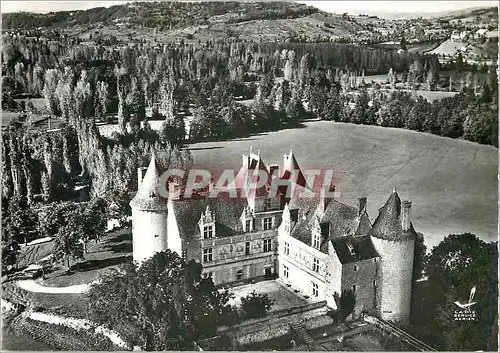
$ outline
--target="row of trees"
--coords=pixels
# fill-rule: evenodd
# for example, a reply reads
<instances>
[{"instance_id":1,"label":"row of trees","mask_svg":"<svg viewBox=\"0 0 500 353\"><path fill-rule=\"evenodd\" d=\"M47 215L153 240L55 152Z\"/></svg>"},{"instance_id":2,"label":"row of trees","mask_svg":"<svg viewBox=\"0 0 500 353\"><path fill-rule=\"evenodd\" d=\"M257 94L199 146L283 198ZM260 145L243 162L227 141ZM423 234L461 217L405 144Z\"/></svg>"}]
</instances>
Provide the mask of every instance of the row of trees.
<instances>
[{"instance_id":1,"label":"row of trees","mask_svg":"<svg viewBox=\"0 0 500 353\"><path fill-rule=\"evenodd\" d=\"M491 91L489 86L485 86L481 95L474 95L473 90L465 90L452 97L436 100L431 103L414 92L397 91L389 92L375 90L370 92L366 89L362 89L355 93L342 94L337 86L333 85L330 89L316 85L312 90L311 99L308 106L318 117L324 120L410 129L415 131L426 132L448 137L465 139L483 144L498 145L498 108L496 102L497 93Z\"/></svg>"}]
</instances>

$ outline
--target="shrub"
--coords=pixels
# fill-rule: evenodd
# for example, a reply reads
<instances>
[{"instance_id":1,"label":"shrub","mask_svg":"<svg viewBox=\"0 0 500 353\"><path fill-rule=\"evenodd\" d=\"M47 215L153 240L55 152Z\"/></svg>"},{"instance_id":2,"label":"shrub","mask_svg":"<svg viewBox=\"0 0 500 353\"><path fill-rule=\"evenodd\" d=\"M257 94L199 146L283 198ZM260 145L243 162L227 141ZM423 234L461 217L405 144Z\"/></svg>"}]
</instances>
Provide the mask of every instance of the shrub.
<instances>
[{"instance_id":1,"label":"shrub","mask_svg":"<svg viewBox=\"0 0 500 353\"><path fill-rule=\"evenodd\" d=\"M271 309L275 301L270 299L267 294L259 294L254 291L251 294L241 299L241 309L243 313L243 317L247 319L262 317L264 317L269 310Z\"/></svg>"}]
</instances>

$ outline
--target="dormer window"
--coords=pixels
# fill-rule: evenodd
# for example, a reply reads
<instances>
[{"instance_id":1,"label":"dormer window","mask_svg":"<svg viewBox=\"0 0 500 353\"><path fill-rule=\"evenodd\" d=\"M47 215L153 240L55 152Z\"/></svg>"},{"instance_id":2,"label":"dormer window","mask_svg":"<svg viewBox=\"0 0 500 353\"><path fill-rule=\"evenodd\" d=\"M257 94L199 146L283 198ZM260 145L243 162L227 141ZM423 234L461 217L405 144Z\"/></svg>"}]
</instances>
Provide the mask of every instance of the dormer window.
<instances>
[{"instance_id":1,"label":"dormer window","mask_svg":"<svg viewBox=\"0 0 500 353\"><path fill-rule=\"evenodd\" d=\"M248 232L252 231L252 221L251 219L247 219L246 221L245 219L245 231Z\"/></svg>"},{"instance_id":2,"label":"dormer window","mask_svg":"<svg viewBox=\"0 0 500 353\"><path fill-rule=\"evenodd\" d=\"M205 225L203 229L203 235L204 239L209 239L213 238L213 234L214 234L213 230L213 226L211 225Z\"/></svg>"},{"instance_id":3,"label":"dormer window","mask_svg":"<svg viewBox=\"0 0 500 353\"><path fill-rule=\"evenodd\" d=\"M241 216L240 217L242 227L244 232L250 232L254 230L254 221L252 211L250 207L246 206L243 211Z\"/></svg>"},{"instance_id":4,"label":"dormer window","mask_svg":"<svg viewBox=\"0 0 500 353\"><path fill-rule=\"evenodd\" d=\"M355 255L355 251L353 246L351 246L353 245L348 243L347 246L349 250L351 255Z\"/></svg>"},{"instance_id":5,"label":"dormer window","mask_svg":"<svg viewBox=\"0 0 500 353\"><path fill-rule=\"evenodd\" d=\"M202 213L200 219L198 223L200 233L204 240L205 239L212 239L215 235L215 220L209 206L207 206L206 210Z\"/></svg>"},{"instance_id":6,"label":"dormer window","mask_svg":"<svg viewBox=\"0 0 500 353\"><path fill-rule=\"evenodd\" d=\"M320 247L320 239L321 237L319 233L313 233L312 238L312 245L315 249L319 249Z\"/></svg>"}]
</instances>

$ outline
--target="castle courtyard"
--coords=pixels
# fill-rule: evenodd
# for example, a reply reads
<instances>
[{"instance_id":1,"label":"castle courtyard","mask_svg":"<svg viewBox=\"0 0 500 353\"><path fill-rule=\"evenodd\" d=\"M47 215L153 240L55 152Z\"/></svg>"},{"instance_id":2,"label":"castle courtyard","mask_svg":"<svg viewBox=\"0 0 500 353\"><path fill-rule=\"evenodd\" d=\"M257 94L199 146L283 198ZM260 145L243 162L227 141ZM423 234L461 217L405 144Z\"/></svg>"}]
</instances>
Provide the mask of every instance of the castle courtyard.
<instances>
[{"instance_id":1,"label":"castle courtyard","mask_svg":"<svg viewBox=\"0 0 500 353\"><path fill-rule=\"evenodd\" d=\"M250 294L254 291L259 294L266 293L270 299L275 301L273 306L270 311L271 312L298 307L313 302L311 299L307 299L300 293L294 293L293 289L288 288L277 280L269 280L255 283L246 284L241 286L231 288L231 290L235 296L230 302L230 304L239 306L241 302L241 298Z\"/></svg>"}]
</instances>

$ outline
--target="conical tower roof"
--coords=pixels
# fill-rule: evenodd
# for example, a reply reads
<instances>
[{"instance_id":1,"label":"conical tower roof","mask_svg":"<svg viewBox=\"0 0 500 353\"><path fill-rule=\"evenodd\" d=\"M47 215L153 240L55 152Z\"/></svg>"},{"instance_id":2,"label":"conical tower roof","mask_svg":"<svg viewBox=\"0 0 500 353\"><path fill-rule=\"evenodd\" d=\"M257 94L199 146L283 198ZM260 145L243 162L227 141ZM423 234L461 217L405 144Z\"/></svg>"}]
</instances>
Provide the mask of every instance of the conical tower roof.
<instances>
[{"instance_id":1,"label":"conical tower roof","mask_svg":"<svg viewBox=\"0 0 500 353\"><path fill-rule=\"evenodd\" d=\"M401 240L405 240L412 237L414 232L413 226L410 231L403 231L400 218L401 212L401 200L395 188L383 207L379 210L379 214L373 225L372 231L372 235L377 238L396 241Z\"/></svg>"},{"instance_id":2,"label":"conical tower roof","mask_svg":"<svg viewBox=\"0 0 500 353\"><path fill-rule=\"evenodd\" d=\"M143 179L138 191L130 203L131 207L142 210L149 211L162 211L167 210L167 200L160 195L159 192L158 182L159 178L157 167L154 154L153 154L149 165Z\"/></svg>"},{"instance_id":3,"label":"conical tower roof","mask_svg":"<svg viewBox=\"0 0 500 353\"><path fill-rule=\"evenodd\" d=\"M290 179L292 173L297 173L295 183L303 187L307 188L306 180L302 172L294 155L292 150L290 150L290 154L285 156L283 168L282 179Z\"/></svg>"}]
</instances>

